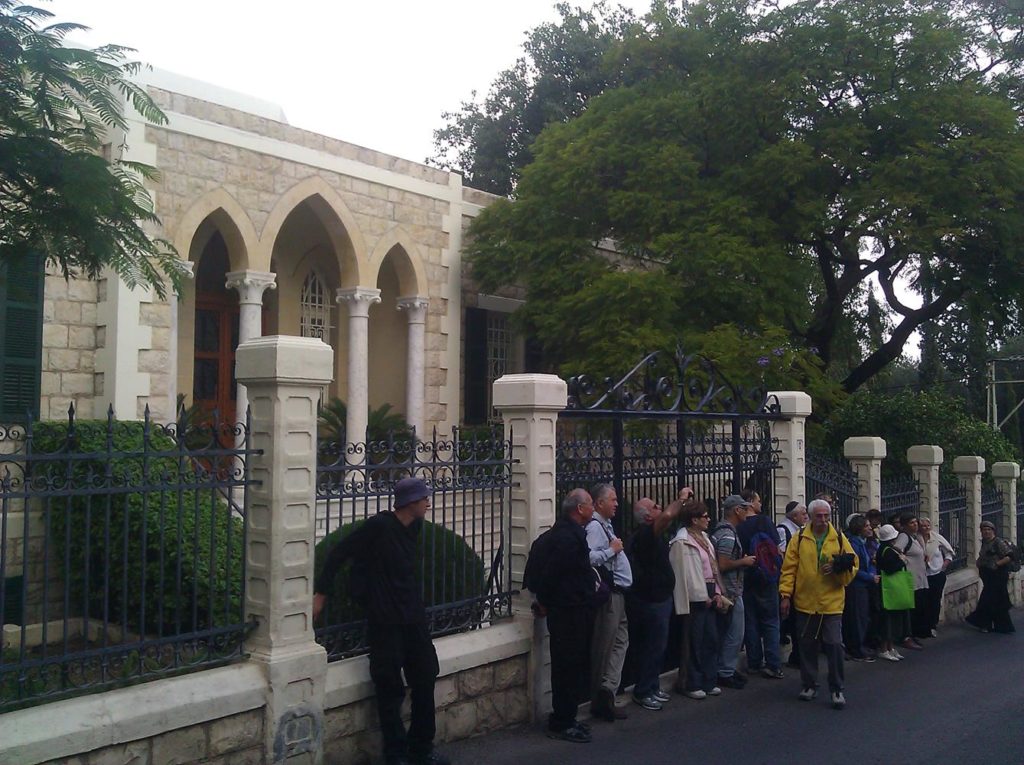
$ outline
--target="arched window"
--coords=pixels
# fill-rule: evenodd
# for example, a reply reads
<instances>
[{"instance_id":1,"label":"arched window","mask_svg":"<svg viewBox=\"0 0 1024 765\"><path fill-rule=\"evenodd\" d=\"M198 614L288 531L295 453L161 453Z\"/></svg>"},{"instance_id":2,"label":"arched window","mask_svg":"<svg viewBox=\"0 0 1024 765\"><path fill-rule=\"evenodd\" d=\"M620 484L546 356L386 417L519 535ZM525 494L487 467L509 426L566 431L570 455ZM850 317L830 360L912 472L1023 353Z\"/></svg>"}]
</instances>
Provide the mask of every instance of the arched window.
<instances>
[{"instance_id":1,"label":"arched window","mask_svg":"<svg viewBox=\"0 0 1024 765\"><path fill-rule=\"evenodd\" d=\"M302 288L300 300L300 307L301 337L319 338L330 345L330 303L327 290L323 282L316 273L311 271L305 280Z\"/></svg>"}]
</instances>

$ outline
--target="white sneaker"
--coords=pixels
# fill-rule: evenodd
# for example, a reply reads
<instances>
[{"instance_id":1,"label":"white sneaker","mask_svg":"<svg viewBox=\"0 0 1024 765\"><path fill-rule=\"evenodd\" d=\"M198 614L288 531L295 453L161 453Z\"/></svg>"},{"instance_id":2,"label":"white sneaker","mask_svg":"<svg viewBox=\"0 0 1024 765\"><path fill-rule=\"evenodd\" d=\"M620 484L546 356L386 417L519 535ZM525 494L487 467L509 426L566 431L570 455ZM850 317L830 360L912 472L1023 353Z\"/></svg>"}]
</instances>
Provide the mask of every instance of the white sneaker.
<instances>
[{"instance_id":1,"label":"white sneaker","mask_svg":"<svg viewBox=\"0 0 1024 765\"><path fill-rule=\"evenodd\" d=\"M831 695L831 702L833 709L839 710L845 708L846 702L843 692L833 692Z\"/></svg>"},{"instance_id":2,"label":"white sneaker","mask_svg":"<svg viewBox=\"0 0 1024 765\"><path fill-rule=\"evenodd\" d=\"M897 662L901 660L891 651L883 651L878 654L879 657L885 660L892 662Z\"/></svg>"},{"instance_id":3,"label":"white sneaker","mask_svg":"<svg viewBox=\"0 0 1024 765\"><path fill-rule=\"evenodd\" d=\"M708 692L708 696L717 696L721 695L722 691L721 687L715 686Z\"/></svg>"},{"instance_id":4,"label":"white sneaker","mask_svg":"<svg viewBox=\"0 0 1024 765\"><path fill-rule=\"evenodd\" d=\"M891 652L897 659L898 660L904 660L906 657L898 652L894 647Z\"/></svg>"},{"instance_id":5,"label":"white sneaker","mask_svg":"<svg viewBox=\"0 0 1024 765\"><path fill-rule=\"evenodd\" d=\"M933 638L937 638L938 634L937 630L933 628L934 629L931 629L930 633Z\"/></svg>"},{"instance_id":6,"label":"white sneaker","mask_svg":"<svg viewBox=\"0 0 1024 765\"><path fill-rule=\"evenodd\" d=\"M701 690L694 690L696 691L687 692L687 696L692 699L701 700L705 699L708 695L705 691Z\"/></svg>"}]
</instances>

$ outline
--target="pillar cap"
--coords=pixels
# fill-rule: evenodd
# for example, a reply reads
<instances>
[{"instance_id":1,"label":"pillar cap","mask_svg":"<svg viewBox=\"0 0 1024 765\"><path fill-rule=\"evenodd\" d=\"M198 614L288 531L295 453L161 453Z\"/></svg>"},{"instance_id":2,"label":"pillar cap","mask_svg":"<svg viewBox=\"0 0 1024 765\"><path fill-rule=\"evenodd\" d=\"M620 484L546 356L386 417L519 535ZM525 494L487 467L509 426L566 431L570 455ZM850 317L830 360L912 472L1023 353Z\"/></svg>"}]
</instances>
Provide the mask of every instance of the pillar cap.
<instances>
[{"instance_id":1,"label":"pillar cap","mask_svg":"<svg viewBox=\"0 0 1024 765\"><path fill-rule=\"evenodd\" d=\"M907 448L907 460L909 464L916 466L938 466L942 464L944 460L944 453L941 447L934 445L915 445Z\"/></svg>"},{"instance_id":2,"label":"pillar cap","mask_svg":"<svg viewBox=\"0 0 1024 765\"><path fill-rule=\"evenodd\" d=\"M959 456L954 459L953 464L953 472L959 475L982 475L985 473L986 465L984 458L977 456Z\"/></svg>"},{"instance_id":3,"label":"pillar cap","mask_svg":"<svg viewBox=\"0 0 1024 765\"><path fill-rule=\"evenodd\" d=\"M862 436L860 437L849 437L844 443L844 456L848 459L858 458L863 459L884 459L887 455L887 446L885 440L879 437L869 436Z\"/></svg>"},{"instance_id":4,"label":"pillar cap","mask_svg":"<svg viewBox=\"0 0 1024 765\"><path fill-rule=\"evenodd\" d=\"M236 377L238 382L244 385L275 380L288 383L302 383L314 385L324 385L333 381L333 349L318 338L308 338L289 336L264 336L241 343L236 350Z\"/></svg>"},{"instance_id":5,"label":"pillar cap","mask_svg":"<svg viewBox=\"0 0 1024 765\"><path fill-rule=\"evenodd\" d=\"M565 409L568 398L566 382L555 375L541 374L514 374L501 376L494 384L492 401L494 407L501 411L530 409L553 410Z\"/></svg>"},{"instance_id":6,"label":"pillar cap","mask_svg":"<svg viewBox=\"0 0 1024 765\"><path fill-rule=\"evenodd\" d=\"M1019 479L1021 474L1021 469L1019 464L1015 462L1003 461L1005 462L997 462L992 465L991 472L993 478L1015 480Z\"/></svg>"},{"instance_id":7,"label":"pillar cap","mask_svg":"<svg viewBox=\"0 0 1024 765\"><path fill-rule=\"evenodd\" d=\"M807 417L812 413L812 399L808 394L802 391L770 391L768 396L777 399L782 414Z\"/></svg>"}]
</instances>

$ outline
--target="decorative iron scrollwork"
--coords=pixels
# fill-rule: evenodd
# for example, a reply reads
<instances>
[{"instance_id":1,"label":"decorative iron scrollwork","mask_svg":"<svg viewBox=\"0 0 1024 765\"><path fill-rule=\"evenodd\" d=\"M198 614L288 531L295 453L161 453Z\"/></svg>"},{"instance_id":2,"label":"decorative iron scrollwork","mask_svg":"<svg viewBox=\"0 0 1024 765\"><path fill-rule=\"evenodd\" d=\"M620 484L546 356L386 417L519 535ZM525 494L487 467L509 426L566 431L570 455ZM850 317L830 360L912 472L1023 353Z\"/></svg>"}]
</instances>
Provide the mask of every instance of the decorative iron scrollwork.
<instances>
[{"instance_id":1,"label":"decorative iron scrollwork","mask_svg":"<svg viewBox=\"0 0 1024 765\"><path fill-rule=\"evenodd\" d=\"M607 376L600 384L586 375L575 376L568 381L568 411L707 413L712 414L778 414L780 409L777 397L768 395L763 386L738 386L726 379L711 360L701 354L686 354L680 347L673 353L655 351L648 354L626 375L617 381Z\"/></svg>"}]
</instances>

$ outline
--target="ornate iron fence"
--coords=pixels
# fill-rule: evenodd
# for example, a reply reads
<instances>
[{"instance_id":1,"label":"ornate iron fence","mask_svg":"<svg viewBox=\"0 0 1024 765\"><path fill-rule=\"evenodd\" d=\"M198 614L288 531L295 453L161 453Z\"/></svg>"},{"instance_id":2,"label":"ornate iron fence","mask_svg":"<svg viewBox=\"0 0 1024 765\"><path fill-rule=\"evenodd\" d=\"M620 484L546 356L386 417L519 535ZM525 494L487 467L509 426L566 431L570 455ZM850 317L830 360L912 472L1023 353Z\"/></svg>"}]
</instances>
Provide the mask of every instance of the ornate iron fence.
<instances>
[{"instance_id":1,"label":"ornate iron fence","mask_svg":"<svg viewBox=\"0 0 1024 765\"><path fill-rule=\"evenodd\" d=\"M806 476L806 495L809 502L820 495L827 495L832 498L833 522L840 527L845 527L848 516L859 511L859 503L857 475L846 460L812 448L807 448L805 454Z\"/></svg>"},{"instance_id":2,"label":"ornate iron fence","mask_svg":"<svg viewBox=\"0 0 1024 765\"><path fill-rule=\"evenodd\" d=\"M949 571L965 568L968 564L967 555L967 500L966 489L958 480L944 481L940 484L939 505L939 531L950 543L954 549L955 556L950 566Z\"/></svg>"},{"instance_id":3,"label":"ornate iron fence","mask_svg":"<svg viewBox=\"0 0 1024 765\"><path fill-rule=\"evenodd\" d=\"M1002 537L1006 529L1005 516L1004 499L1002 491L997 487L983 487L982 492L982 497L981 520L986 520L992 522L995 526L997 536Z\"/></svg>"},{"instance_id":4,"label":"ornate iron fence","mask_svg":"<svg viewBox=\"0 0 1024 765\"><path fill-rule=\"evenodd\" d=\"M67 420L0 428L0 613L6 626L0 669L0 711L71 695L216 665L242 657L242 643L249 628L243 610L245 571L245 516L250 475L249 423L192 425L184 420L165 426L152 421L148 408L142 422L117 422L112 409L105 420L77 420L72 407Z\"/></svg>"},{"instance_id":5,"label":"ornate iron fence","mask_svg":"<svg viewBox=\"0 0 1024 765\"><path fill-rule=\"evenodd\" d=\"M476 628L512 614L511 572L507 551L509 528L509 493L511 486L511 444L498 429L483 434L475 427L465 439L456 428L451 439L438 437L435 432L430 440L414 440L407 437L347 445L335 440L322 440L318 450L316 532L316 561L319 568L330 546L362 519L391 508L393 484L408 475L423 478L431 489L431 509L418 538L417 565L432 635L436 636ZM322 625L316 629L316 640L326 647L330 661L366 652L366 625L359 607L343 590L327 603Z\"/></svg>"},{"instance_id":6,"label":"ornate iron fence","mask_svg":"<svg viewBox=\"0 0 1024 765\"><path fill-rule=\"evenodd\" d=\"M912 512L916 515L920 514L921 504L921 490L918 481L912 477L902 478L883 478L881 488L881 505L880 509L884 518L888 519L891 515L906 512Z\"/></svg>"}]
</instances>

